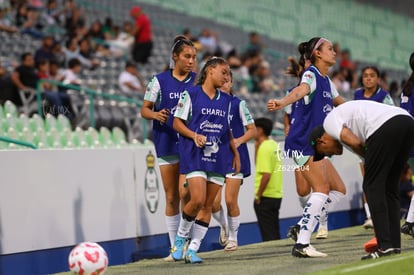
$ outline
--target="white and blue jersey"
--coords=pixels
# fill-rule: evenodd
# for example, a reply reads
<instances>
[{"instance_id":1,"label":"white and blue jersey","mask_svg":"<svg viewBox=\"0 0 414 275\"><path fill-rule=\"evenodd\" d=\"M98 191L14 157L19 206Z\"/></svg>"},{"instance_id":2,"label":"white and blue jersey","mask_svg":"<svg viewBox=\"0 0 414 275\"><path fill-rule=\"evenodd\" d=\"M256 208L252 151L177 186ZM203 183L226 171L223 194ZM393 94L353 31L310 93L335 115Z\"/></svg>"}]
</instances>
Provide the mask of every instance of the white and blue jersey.
<instances>
[{"instance_id":1,"label":"white and blue jersey","mask_svg":"<svg viewBox=\"0 0 414 275\"><path fill-rule=\"evenodd\" d=\"M291 157L298 155L308 156L313 155L314 151L309 142L309 136L310 132L314 127L322 124L326 116L333 108L333 98L337 97L339 94L334 85L328 76L322 76L317 68L311 65L303 74L301 79L301 83L305 83L309 85L310 89L310 93L303 98L292 104L292 108L294 109L290 116L290 129L285 141L285 150L289 155Z\"/></svg>"},{"instance_id":2,"label":"white and blue jersey","mask_svg":"<svg viewBox=\"0 0 414 275\"><path fill-rule=\"evenodd\" d=\"M393 101L391 97L388 92L379 87L378 87L377 91L370 97L369 98L364 96L364 88L360 88L354 91L354 100L370 100L375 101L379 103L383 103L389 105L394 105Z\"/></svg>"},{"instance_id":3,"label":"white and blue jersey","mask_svg":"<svg viewBox=\"0 0 414 275\"><path fill-rule=\"evenodd\" d=\"M233 137L236 138L243 136L245 132L245 128L247 125L254 124L254 121L252 116L246 105L245 101L238 98L237 96L231 95L232 96L230 112L230 126L232 130ZM248 177L251 173L249 154L247 144L243 143L238 147L238 151L240 156L241 165L241 169L240 173L242 173L244 177ZM228 173L234 172L232 170L232 160L229 162Z\"/></svg>"},{"instance_id":4,"label":"white and blue jersey","mask_svg":"<svg viewBox=\"0 0 414 275\"><path fill-rule=\"evenodd\" d=\"M144 100L154 102L154 111L158 112L163 109L167 109L170 111L170 115L167 121L163 124L156 120L153 120L153 132L154 144L156 149L157 157L162 157L167 156L178 155L178 134L173 128L172 124L173 122L173 116L180 96L183 91L193 86L195 81L196 73L190 72L187 78L181 81L172 76L172 69L158 74L153 77L148 85L145 93Z\"/></svg>"},{"instance_id":5,"label":"white and blue jersey","mask_svg":"<svg viewBox=\"0 0 414 275\"><path fill-rule=\"evenodd\" d=\"M192 138L181 137L179 146L180 152L180 174L187 174L196 171L212 172L225 176L228 171L227 166L230 158L232 161L234 156L230 148L230 132L229 117L230 103L232 98L218 89L214 98L210 99L206 93L202 90L201 86L198 85L183 92L178 103L174 116L183 120L188 128L196 133L207 137L206 143L203 148L198 148L195 144Z\"/></svg>"}]
</instances>

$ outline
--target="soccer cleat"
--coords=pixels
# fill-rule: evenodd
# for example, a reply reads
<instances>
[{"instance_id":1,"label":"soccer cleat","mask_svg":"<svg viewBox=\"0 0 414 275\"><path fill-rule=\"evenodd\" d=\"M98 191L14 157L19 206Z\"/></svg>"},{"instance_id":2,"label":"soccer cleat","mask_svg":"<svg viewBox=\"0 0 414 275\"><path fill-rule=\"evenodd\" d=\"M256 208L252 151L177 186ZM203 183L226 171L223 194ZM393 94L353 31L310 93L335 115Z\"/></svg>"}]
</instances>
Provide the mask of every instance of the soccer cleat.
<instances>
[{"instance_id":1,"label":"soccer cleat","mask_svg":"<svg viewBox=\"0 0 414 275\"><path fill-rule=\"evenodd\" d=\"M238 245L237 241L233 240L229 240L227 244L224 249L224 251L236 251L238 249Z\"/></svg>"},{"instance_id":2,"label":"soccer cleat","mask_svg":"<svg viewBox=\"0 0 414 275\"><path fill-rule=\"evenodd\" d=\"M317 232L316 239L327 239L328 237L328 230L324 228L319 228Z\"/></svg>"},{"instance_id":3,"label":"soccer cleat","mask_svg":"<svg viewBox=\"0 0 414 275\"><path fill-rule=\"evenodd\" d=\"M327 257L328 255L324 253L317 251L313 246L309 244L305 245L301 244L295 244L292 250L292 254L294 257L303 258L314 258Z\"/></svg>"},{"instance_id":4,"label":"soccer cleat","mask_svg":"<svg viewBox=\"0 0 414 275\"><path fill-rule=\"evenodd\" d=\"M227 226L223 228L223 227L220 226L220 227L219 244L223 247L225 247L227 244L229 240L228 237L229 239L229 230Z\"/></svg>"},{"instance_id":5,"label":"soccer cleat","mask_svg":"<svg viewBox=\"0 0 414 275\"><path fill-rule=\"evenodd\" d=\"M373 238L369 241L364 244L364 248L367 253L371 253L377 250L378 249L378 245L376 237Z\"/></svg>"},{"instance_id":6,"label":"soccer cleat","mask_svg":"<svg viewBox=\"0 0 414 275\"><path fill-rule=\"evenodd\" d=\"M401 229L401 233L412 236L413 238L414 236L414 223L406 222L402 225Z\"/></svg>"},{"instance_id":7,"label":"soccer cleat","mask_svg":"<svg viewBox=\"0 0 414 275\"><path fill-rule=\"evenodd\" d=\"M199 257L197 256L197 252L194 250L190 249L186 252L185 257L185 263L190 263L192 264L197 263L201 263L204 261Z\"/></svg>"},{"instance_id":8,"label":"soccer cleat","mask_svg":"<svg viewBox=\"0 0 414 275\"><path fill-rule=\"evenodd\" d=\"M300 225L296 224L297 225L290 226L287 233L287 237L289 237L291 239L296 242L299 234L300 229Z\"/></svg>"},{"instance_id":9,"label":"soccer cleat","mask_svg":"<svg viewBox=\"0 0 414 275\"><path fill-rule=\"evenodd\" d=\"M373 229L374 227L373 223L371 218L367 218L369 219L366 219L363 225L364 228L367 229Z\"/></svg>"},{"instance_id":10,"label":"soccer cleat","mask_svg":"<svg viewBox=\"0 0 414 275\"><path fill-rule=\"evenodd\" d=\"M186 238L185 237L181 237L177 235L174 243L174 247L172 248L171 253L172 258L176 261L183 259L183 255L184 253L183 251L185 246L186 240Z\"/></svg>"},{"instance_id":11,"label":"soccer cleat","mask_svg":"<svg viewBox=\"0 0 414 275\"><path fill-rule=\"evenodd\" d=\"M393 254L400 254L401 252L402 251L398 248L391 248L384 250L378 249L362 257L361 260L374 259L381 258L379 257L389 256Z\"/></svg>"}]
</instances>

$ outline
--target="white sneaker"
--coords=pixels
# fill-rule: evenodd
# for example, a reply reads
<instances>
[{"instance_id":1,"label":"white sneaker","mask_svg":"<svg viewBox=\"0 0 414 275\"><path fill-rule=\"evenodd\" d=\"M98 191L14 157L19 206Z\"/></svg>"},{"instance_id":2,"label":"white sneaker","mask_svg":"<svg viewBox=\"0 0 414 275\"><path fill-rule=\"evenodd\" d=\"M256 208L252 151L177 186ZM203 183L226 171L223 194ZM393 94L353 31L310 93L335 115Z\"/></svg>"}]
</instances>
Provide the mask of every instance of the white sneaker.
<instances>
[{"instance_id":1,"label":"white sneaker","mask_svg":"<svg viewBox=\"0 0 414 275\"><path fill-rule=\"evenodd\" d=\"M292 255L296 257L303 258L312 258L327 257L328 255L324 253L317 251L313 246L309 244L308 246L304 247L304 245L299 244L295 244L295 245L292 250Z\"/></svg>"},{"instance_id":2,"label":"white sneaker","mask_svg":"<svg viewBox=\"0 0 414 275\"><path fill-rule=\"evenodd\" d=\"M225 228L221 227L220 228L219 244L223 247L224 247L228 244L229 240L228 241L229 235L229 230L227 226Z\"/></svg>"},{"instance_id":3,"label":"white sneaker","mask_svg":"<svg viewBox=\"0 0 414 275\"><path fill-rule=\"evenodd\" d=\"M238 248L238 244L236 240L229 240L227 244L224 249L224 251L236 251Z\"/></svg>"},{"instance_id":4,"label":"white sneaker","mask_svg":"<svg viewBox=\"0 0 414 275\"><path fill-rule=\"evenodd\" d=\"M175 262L175 261L171 254L167 255L169 256L163 258L164 261L167 262Z\"/></svg>"},{"instance_id":5,"label":"white sneaker","mask_svg":"<svg viewBox=\"0 0 414 275\"><path fill-rule=\"evenodd\" d=\"M367 219L366 219L364 224L363 225L364 228L367 229L372 229L374 228L373 223L371 218Z\"/></svg>"},{"instance_id":6,"label":"white sneaker","mask_svg":"<svg viewBox=\"0 0 414 275\"><path fill-rule=\"evenodd\" d=\"M328 230L324 228L319 228L317 232L316 239L327 239L328 237Z\"/></svg>"}]
</instances>

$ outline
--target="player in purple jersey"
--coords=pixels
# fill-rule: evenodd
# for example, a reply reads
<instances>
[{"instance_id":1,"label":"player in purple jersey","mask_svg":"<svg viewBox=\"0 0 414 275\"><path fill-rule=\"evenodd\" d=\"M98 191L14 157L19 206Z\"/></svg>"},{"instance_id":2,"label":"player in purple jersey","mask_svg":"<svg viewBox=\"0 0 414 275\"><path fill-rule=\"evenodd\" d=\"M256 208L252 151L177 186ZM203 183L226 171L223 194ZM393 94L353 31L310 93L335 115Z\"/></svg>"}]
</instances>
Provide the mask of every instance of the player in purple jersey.
<instances>
[{"instance_id":1,"label":"player in purple jersey","mask_svg":"<svg viewBox=\"0 0 414 275\"><path fill-rule=\"evenodd\" d=\"M165 216L171 247L173 246L180 219L179 211L180 205L180 201L179 188L185 180L185 176L179 176L179 160L178 135L172 126L173 118L173 114L175 110L180 96L183 91L194 85L196 75L193 71L196 64L196 50L191 41L182 36L177 36L174 41L171 53L170 69L156 75L152 79L147 87L141 112L142 117L153 121L153 136L165 194L166 203ZM167 260L172 260L171 256L164 259Z\"/></svg>"},{"instance_id":2,"label":"player in purple jersey","mask_svg":"<svg viewBox=\"0 0 414 275\"><path fill-rule=\"evenodd\" d=\"M212 214L214 218L220 225L220 232L219 243L223 246L225 251L233 251L238 249L237 235L240 224L240 211L238 203L238 199L240 187L243 183L243 178L247 177L251 174L250 167L250 161L248 149L246 143L250 140L255 138L256 134L256 127L251 114L246 105L245 101L240 99L232 93L232 88L233 80L231 70L229 81L224 84L221 88L222 91L232 96L230 117L230 125L236 146L240 154L241 166L241 173L235 175L231 172L226 174L225 185L225 200L227 208L227 216L221 205L222 187L218 192L213 205ZM231 163L229 163L229 171L231 171Z\"/></svg>"},{"instance_id":3,"label":"player in purple jersey","mask_svg":"<svg viewBox=\"0 0 414 275\"><path fill-rule=\"evenodd\" d=\"M240 171L240 157L232 136L229 121L229 113L231 97L218 89L229 79L229 67L228 62L221 58L213 57L206 62L198 77L197 85L183 92L181 96L174 117L174 128L183 138L180 144L181 155L180 172L186 175L190 197L188 203L183 207L181 220L171 255L176 260L182 260L184 245L193 225L191 241L185 254L185 263L199 263L203 261L196 254L207 231L211 217L212 205L219 189L224 182L225 176L228 171L227 166L229 159L233 162L233 173L237 175Z\"/></svg>"},{"instance_id":4,"label":"player in purple jersey","mask_svg":"<svg viewBox=\"0 0 414 275\"><path fill-rule=\"evenodd\" d=\"M401 94L400 107L406 110L414 117L414 51L410 56L409 60L409 64L412 70L412 72L410 76L403 87ZM404 224L401 228L401 232L405 234L410 235L414 238L414 195L411 200L410 206L407 215L406 220ZM409 163L412 169L414 169L414 148L413 148L410 155Z\"/></svg>"},{"instance_id":5,"label":"player in purple jersey","mask_svg":"<svg viewBox=\"0 0 414 275\"><path fill-rule=\"evenodd\" d=\"M391 97L388 92L384 90L379 86L380 78L380 73L377 67L373 66L367 66L362 69L361 74L361 80L363 87L355 90L354 95L354 100L370 100L389 105L395 105ZM365 229L373 228L373 225L369 208L366 199L365 194L363 194L363 198L364 208L366 215L366 219L363 225ZM364 175L364 167L361 161L360 164L362 175Z\"/></svg>"},{"instance_id":6,"label":"player in purple jersey","mask_svg":"<svg viewBox=\"0 0 414 275\"><path fill-rule=\"evenodd\" d=\"M346 191L345 186L329 159L318 162L313 161L313 150L309 142L310 131L317 125L321 124L328 113L336 106L344 102L338 93L334 85L328 76L329 68L335 64L335 58L336 54L330 41L320 37L315 37L306 42L302 42L298 47L299 53L311 61L311 66L305 70L302 76L301 83L282 99L271 99L268 103L268 111L274 111L279 110L290 104L295 104L294 114L290 118L291 123L288 136L285 141L285 149L294 160L299 170L312 188L312 193L303 211L303 215L297 226L299 232L296 243L292 250L292 255L298 257L326 257L327 254L317 251L310 243L310 238L320 218L321 213L326 204L338 201L343 198Z\"/></svg>"}]
</instances>

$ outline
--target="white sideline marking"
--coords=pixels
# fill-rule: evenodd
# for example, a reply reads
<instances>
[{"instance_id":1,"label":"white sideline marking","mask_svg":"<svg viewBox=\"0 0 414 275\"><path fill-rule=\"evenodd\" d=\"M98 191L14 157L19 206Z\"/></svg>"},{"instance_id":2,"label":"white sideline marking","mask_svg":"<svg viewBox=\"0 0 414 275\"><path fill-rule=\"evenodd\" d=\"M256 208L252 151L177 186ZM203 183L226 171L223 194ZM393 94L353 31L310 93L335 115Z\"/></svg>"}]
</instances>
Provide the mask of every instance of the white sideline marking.
<instances>
[{"instance_id":1,"label":"white sideline marking","mask_svg":"<svg viewBox=\"0 0 414 275\"><path fill-rule=\"evenodd\" d=\"M393 259L388 259L365 265L356 267L347 268L339 272L346 273L361 270L372 267L381 265L386 263L395 262L402 260L403 260L414 257L411 255L407 255L407 256L395 258Z\"/></svg>"}]
</instances>

